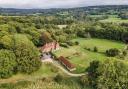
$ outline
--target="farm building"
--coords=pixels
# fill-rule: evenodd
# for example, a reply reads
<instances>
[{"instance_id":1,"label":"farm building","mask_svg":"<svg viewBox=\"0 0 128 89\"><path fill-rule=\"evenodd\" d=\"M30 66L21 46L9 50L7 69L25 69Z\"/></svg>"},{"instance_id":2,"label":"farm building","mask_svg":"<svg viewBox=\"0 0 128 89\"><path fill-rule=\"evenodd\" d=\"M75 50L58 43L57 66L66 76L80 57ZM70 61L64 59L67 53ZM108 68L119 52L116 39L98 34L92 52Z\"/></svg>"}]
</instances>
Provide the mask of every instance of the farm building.
<instances>
[{"instance_id":1,"label":"farm building","mask_svg":"<svg viewBox=\"0 0 128 89\"><path fill-rule=\"evenodd\" d=\"M60 63L66 67L69 71L72 71L76 70L75 66L66 59L65 57L61 56L57 59L59 59Z\"/></svg>"},{"instance_id":2,"label":"farm building","mask_svg":"<svg viewBox=\"0 0 128 89\"><path fill-rule=\"evenodd\" d=\"M47 43L39 49L43 52L48 52L58 50L60 49L59 43L57 42L49 42L51 43Z\"/></svg>"}]
</instances>

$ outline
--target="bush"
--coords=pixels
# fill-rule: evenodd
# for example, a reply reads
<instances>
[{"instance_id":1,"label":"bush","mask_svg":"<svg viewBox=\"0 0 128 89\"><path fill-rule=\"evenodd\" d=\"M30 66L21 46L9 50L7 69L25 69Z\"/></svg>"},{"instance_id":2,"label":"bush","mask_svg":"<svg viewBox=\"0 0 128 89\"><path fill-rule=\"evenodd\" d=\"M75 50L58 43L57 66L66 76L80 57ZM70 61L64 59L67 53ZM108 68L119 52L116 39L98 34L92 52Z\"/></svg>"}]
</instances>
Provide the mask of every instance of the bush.
<instances>
[{"instance_id":1,"label":"bush","mask_svg":"<svg viewBox=\"0 0 128 89\"><path fill-rule=\"evenodd\" d=\"M86 48L86 50L91 51L91 48Z\"/></svg>"},{"instance_id":2,"label":"bush","mask_svg":"<svg viewBox=\"0 0 128 89\"><path fill-rule=\"evenodd\" d=\"M59 45L66 48L70 48L69 47L67 44L63 43L62 43Z\"/></svg>"},{"instance_id":3,"label":"bush","mask_svg":"<svg viewBox=\"0 0 128 89\"><path fill-rule=\"evenodd\" d=\"M98 52L98 49L95 45L94 50L94 52Z\"/></svg>"},{"instance_id":4,"label":"bush","mask_svg":"<svg viewBox=\"0 0 128 89\"><path fill-rule=\"evenodd\" d=\"M127 51L124 50L122 53L124 57L125 56L127 55Z\"/></svg>"},{"instance_id":5,"label":"bush","mask_svg":"<svg viewBox=\"0 0 128 89\"><path fill-rule=\"evenodd\" d=\"M82 76L80 81L82 85L90 86L89 85L89 81L90 83L88 76Z\"/></svg>"},{"instance_id":6,"label":"bush","mask_svg":"<svg viewBox=\"0 0 128 89\"><path fill-rule=\"evenodd\" d=\"M79 45L79 42L77 41L75 41L75 45Z\"/></svg>"},{"instance_id":7,"label":"bush","mask_svg":"<svg viewBox=\"0 0 128 89\"><path fill-rule=\"evenodd\" d=\"M67 41L69 42L65 42L70 46L74 46L75 44L75 43L71 41Z\"/></svg>"},{"instance_id":8,"label":"bush","mask_svg":"<svg viewBox=\"0 0 128 89\"><path fill-rule=\"evenodd\" d=\"M120 51L118 49L114 48L111 49L107 50L106 51L106 55L110 57L114 57L120 54L119 53Z\"/></svg>"},{"instance_id":9,"label":"bush","mask_svg":"<svg viewBox=\"0 0 128 89\"><path fill-rule=\"evenodd\" d=\"M57 74L55 78L53 79L57 82L61 82L64 78L64 76L60 74Z\"/></svg>"}]
</instances>

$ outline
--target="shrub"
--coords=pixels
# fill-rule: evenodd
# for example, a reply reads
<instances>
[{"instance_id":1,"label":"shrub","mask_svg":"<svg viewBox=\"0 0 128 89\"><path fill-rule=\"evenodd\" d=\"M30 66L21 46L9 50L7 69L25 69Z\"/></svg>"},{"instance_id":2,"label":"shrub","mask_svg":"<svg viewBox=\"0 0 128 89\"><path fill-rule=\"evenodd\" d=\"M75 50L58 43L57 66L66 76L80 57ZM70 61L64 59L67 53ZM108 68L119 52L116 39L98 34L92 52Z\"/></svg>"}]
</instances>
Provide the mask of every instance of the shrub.
<instances>
[{"instance_id":1,"label":"shrub","mask_svg":"<svg viewBox=\"0 0 128 89\"><path fill-rule=\"evenodd\" d=\"M86 85L89 86L89 81L90 83L88 76L82 76L80 80L80 81L82 85Z\"/></svg>"},{"instance_id":2,"label":"shrub","mask_svg":"<svg viewBox=\"0 0 128 89\"><path fill-rule=\"evenodd\" d=\"M110 57L114 57L120 54L119 53L120 51L118 49L114 48L111 49L107 50L106 51L106 55Z\"/></svg>"},{"instance_id":3,"label":"shrub","mask_svg":"<svg viewBox=\"0 0 128 89\"><path fill-rule=\"evenodd\" d=\"M88 51L91 51L91 48L87 48Z\"/></svg>"},{"instance_id":4,"label":"shrub","mask_svg":"<svg viewBox=\"0 0 128 89\"><path fill-rule=\"evenodd\" d=\"M58 73L54 79L56 82L61 82L63 79L64 78L63 75L59 74Z\"/></svg>"},{"instance_id":5,"label":"shrub","mask_svg":"<svg viewBox=\"0 0 128 89\"><path fill-rule=\"evenodd\" d=\"M95 45L94 50L94 52L98 52L98 49Z\"/></svg>"},{"instance_id":6,"label":"shrub","mask_svg":"<svg viewBox=\"0 0 128 89\"><path fill-rule=\"evenodd\" d=\"M75 45L79 45L79 42L77 41L75 41Z\"/></svg>"},{"instance_id":7,"label":"shrub","mask_svg":"<svg viewBox=\"0 0 128 89\"><path fill-rule=\"evenodd\" d=\"M62 43L59 45L66 48L70 48L69 47L67 44L63 43Z\"/></svg>"},{"instance_id":8,"label":"shrub","mask_svg":"<svg viewBox=\"0 0 128 89\"><path fill-rule=\"evenodd\" d=\"M127 51L124 50L122 53L124 57L125 56L127 55Z\"/></svg>"},{"instance_id":9,"label":"shrub","mask_svg":"<svg viewBox=\"0 0 128 89\"><path fill-rule=\"evenodd\" d=\"M65 42L70 46L74 46L75 44L75 43L71 41L67 41L69 42Z\"/></svg>"}]
</instances>

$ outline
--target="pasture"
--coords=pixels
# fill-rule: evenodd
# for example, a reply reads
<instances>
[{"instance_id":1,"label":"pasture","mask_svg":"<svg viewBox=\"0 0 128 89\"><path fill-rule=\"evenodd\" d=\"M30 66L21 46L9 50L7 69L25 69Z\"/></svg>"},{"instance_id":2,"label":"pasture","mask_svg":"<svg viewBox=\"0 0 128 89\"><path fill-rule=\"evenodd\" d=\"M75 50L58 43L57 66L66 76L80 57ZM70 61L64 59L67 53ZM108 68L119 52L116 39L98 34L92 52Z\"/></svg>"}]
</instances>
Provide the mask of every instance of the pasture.
<instances>
[{"instance_id":1,"label":"pasture","mask_svg":"<svg viewBox=\"0 0 128 89\"><path fill-rule=\"evenodd\" d=\"M94 39L96 38L91 39L77 38L79 39L75 39L71 41L78 41L79 43L79 45L77 46L71 46L68 48L63 48L62 46L62 49L55 52L54 53L57 57L62 56L66 57L71 63L75 64L76 68L76 71L73 72L77 73L81 73L84 72L87 67L88 67L90 62L94 60L98 60L102 61L108 58L107 57L105 54L105 52L107 49L114 48L120 49L120 50L124 48L125 44L124 44L120 42L113 41L102 39ZM98 48L98 52L94 52L93 50L95 46ZM89 48L91 50L86 50Z\"/></svg>"},{"instance_id":2,"label":"pasture","mask_svg":"<svg viewBox=\"0 0 128 89\"><path fill-rule=\"evenodd\" d=\"M116 17L110 17L110 18L102 20L99 21L101 22L105 23L104 22L117 23L128 23L128 20L124 20L120 18Z\"/></svg>"}]
</instances>

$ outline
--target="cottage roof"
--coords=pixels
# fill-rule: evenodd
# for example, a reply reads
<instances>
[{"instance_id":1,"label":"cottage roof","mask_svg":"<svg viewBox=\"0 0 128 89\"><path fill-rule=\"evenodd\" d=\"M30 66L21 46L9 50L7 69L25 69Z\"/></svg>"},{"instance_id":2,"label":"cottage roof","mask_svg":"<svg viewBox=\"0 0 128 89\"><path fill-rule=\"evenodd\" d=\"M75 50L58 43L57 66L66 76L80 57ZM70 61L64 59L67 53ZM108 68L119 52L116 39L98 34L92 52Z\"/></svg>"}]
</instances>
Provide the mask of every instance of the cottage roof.
<instances>
[{"instance_id":1,"label":"cottage roof","mask_svg":"<svg viewBox=\"0 0 128 89\"><path fill-rule=\"evenodd\" d=\"M68 61L65 57L61 56L57 59L60 59L58 60L65 64L68 68L72 69L75 68L75 65L74 65Z\"/></svg>"}]
</instances>

